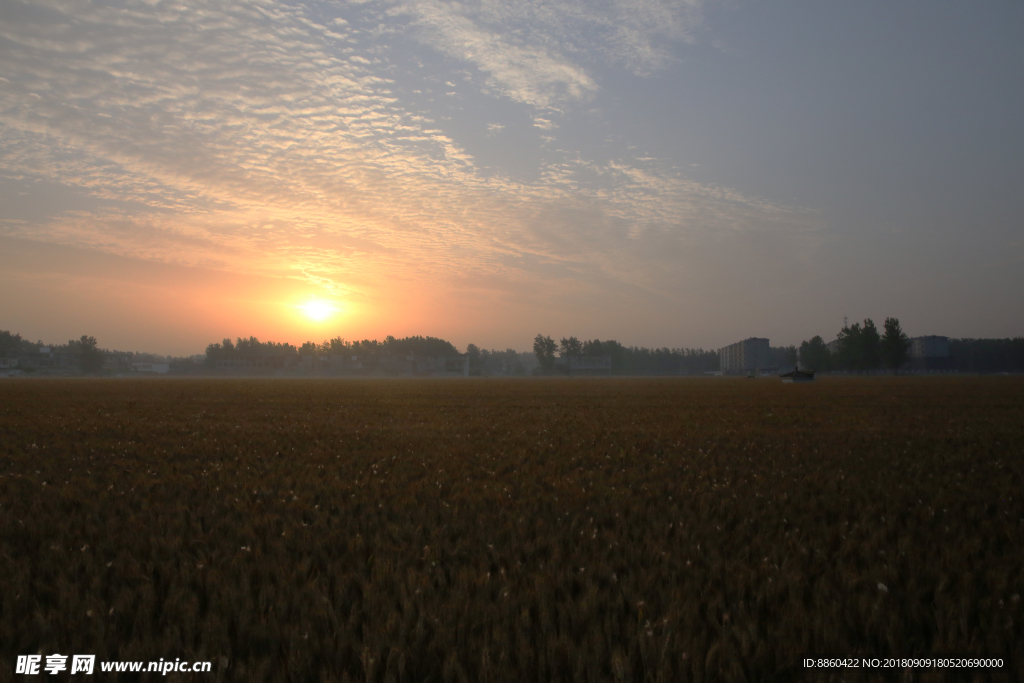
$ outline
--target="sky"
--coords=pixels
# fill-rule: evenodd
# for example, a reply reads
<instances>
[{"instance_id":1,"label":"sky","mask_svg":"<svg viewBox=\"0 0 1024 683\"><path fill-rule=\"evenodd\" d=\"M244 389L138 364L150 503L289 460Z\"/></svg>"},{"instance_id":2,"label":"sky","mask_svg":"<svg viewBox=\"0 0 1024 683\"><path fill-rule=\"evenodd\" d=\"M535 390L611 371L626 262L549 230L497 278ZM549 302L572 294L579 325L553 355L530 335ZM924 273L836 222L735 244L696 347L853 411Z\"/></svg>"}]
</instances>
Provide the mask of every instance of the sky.
<instances>
[{"instance_id":1,"label":"sky","mask_svg":"<svg viewBox=\"0 0 1024 683\"><path fill-rule=\"evenodd\" d=\"M524 0L174 1L0 0L0 328L56 344L89 333L105 348L188 356L227 336L291 342L429 335L488 348L530 350L535 334L618 340L628 345L716 348L750 336L769 337L773 345L797 344L817 334L831 341L844 322L897 316L910 336L999 337L1024 335L1024 4L1016 2L822 2L787 0Z\"/></svg>"}]
</instances>

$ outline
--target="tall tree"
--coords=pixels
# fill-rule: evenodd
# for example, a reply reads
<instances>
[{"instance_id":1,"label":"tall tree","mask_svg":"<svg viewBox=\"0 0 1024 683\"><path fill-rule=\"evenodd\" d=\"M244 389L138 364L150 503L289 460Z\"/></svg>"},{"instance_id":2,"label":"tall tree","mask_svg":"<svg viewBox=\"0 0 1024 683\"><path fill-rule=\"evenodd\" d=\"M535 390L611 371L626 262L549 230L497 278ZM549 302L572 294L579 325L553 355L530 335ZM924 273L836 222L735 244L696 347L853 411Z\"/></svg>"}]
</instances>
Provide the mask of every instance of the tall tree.
<instances>
[{"instance_id":1,"label":"tall tree","mask_svg":"<svg viewBox=\"0 0 1024 683\"><path fill-rule=\"evenodd\" d=\"M571 336L572 337L560 339L559 348L562 357L573 357L582 355L583 345L577 337Z\"/></svg>"},{"instance_id":2,"label":"tall tree","mask_svg":"<svg viewBox=\"0 0 1024 683\"><path fill-rule=\"evenodd\" d=\"M769 366L779 368L796 366L798 358L798 350L796 346L791 345L784 347L769 347Z\"/></svg>"},{"instance_id":3,"label":"tall tree","mask_svg":"<svg viewBox=\"0 0 1024 683\"><path fill-rule=\"evenodd\" d=\"M468 356L470 371L473 372L479 372L482 368L482 350L476 345L471 343L467 345L466 355Z\"/></svg>"},{"instance_id":4,"label":"tall tree","mask_svg":"<svg viewBox=\"0 0 1024 683\"><path fill-rule=\"evenodd\" d=\"M900 367L906 362L911 344L910 339L902 330L898 319L889 317L884 321L884 334L881 340L881 354L886 367L897 373Z\"/></svg>"},{"instance_id":5,"label":"tall tree","mask_svg":"<svg viewBox=\"0 0 1024 683\"><path fill-rule=\"evenodd\" d=\"M837 363L840 368L847 370L862 370L864 365L863 358L862 330L859 322L852 325L845 325L837 336L839 347Z\"/></svg>"},{"instance_id":6,"label":"tall tree","mask_svg":"<svg viewBox=\"0 0 1024 683\"><path fill-rule=\"evenodd\" d=\"M11 356L15 356L22 351L22 339L20 334L14 334L5 330L0 330L0 357Z\"/></svg>"},{"instance_id":7,"label":"tall tree","mask_svg":"<svg viewBox=\"0 0 1024 683\"><path fill-rule=\"evenodd\" d=\"M339 336L338 336L329 340L329 353L336 354L343 354L350 350L350 344Z\"/></svg>"},{"instance_id":8,"label":"tall tree","mask_svg":"<svg viewBox=\"0 0 1024 683\"><path fill-rule=\"evenodd\" d=\"M101 369L103 365L103 353L97 348L97 341L94 337L86 335L82 335L79 340L70 342L69 345L76 347L79 355L80 366L84 372L95 372Z\"/></svg>"},{"instance_id":9,"label":"tall tree","mask_svg":"<svg viewBox=\"0 0 1024 683\"><path fill-rule=\"evenodd\" d=\"M562 358L566 359L566 370L570 376L572 373L573 358L578 357L583 353L583 345L577 337L571 336L568 338L562 338L559 344L560 354Z\"/></svg>"},{"instance_id":10,"label":"tall tree","mask_svg":"<svg viewBox=\"0 0 1024 683\"><path fill-rule=\"evenodd\" d=\"M799 352L799 364L802 369L806 370L823 371L831 369L831 354L822 337L817 335L808 340L803 342L800 347Z\"/></svg>"},{"instance_id":11,"label":"tall tree","mask_svg":"<svg viewBox=\"0 0 1024 683\"><path fill-rule=\"evenodd\" d=\"M865 370L878 370L882 365L882 351L881 338L875 325L871 318L866 318L863 323L861 334L863 359L863 366Z\"/></svg>"},{"instance_id":12,"label":"tall tree","mask_svg":"<svg viewBox=\"0 0 1024 683\"><path fill-rule=\"evenodd\" d=\"M556 342L549 336L538 334L534 339L533 349L542 370L546 374L551 374L554 369L555 354L557 347Z\"/></svg>"},{"instance_id":13,"label":"tall tree","mask_svg":"<svg viewBox=\"0 0 1024 683\"><path fill-rule=\"evenodd\" d=\"M518 353L513 348L508 348L504 353L503 368L507 374L520 376L526 374L526 370L522 362Z\"/></svg>"}]
</instances>

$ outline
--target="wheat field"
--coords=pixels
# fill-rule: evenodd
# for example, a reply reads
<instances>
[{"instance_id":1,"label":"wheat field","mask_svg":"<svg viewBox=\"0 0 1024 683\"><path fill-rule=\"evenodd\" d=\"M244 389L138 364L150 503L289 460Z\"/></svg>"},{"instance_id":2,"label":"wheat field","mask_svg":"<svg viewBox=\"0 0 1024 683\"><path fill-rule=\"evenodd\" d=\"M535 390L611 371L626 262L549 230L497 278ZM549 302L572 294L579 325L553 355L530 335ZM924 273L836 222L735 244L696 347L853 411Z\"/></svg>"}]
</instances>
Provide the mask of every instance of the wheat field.
<instances>
[{"instance_id":1,"label":"wheat field","mask_svg":"<svg viewBox=\"0 0 1024 683\"><path fill-rule=\"evenodd\" d=\"M829 378L807 385L730 378L397 380L121 379L7 380L0 386L0 680L13 679L16 654L89 653L102 660L190 659L215 661L211 674L142 676L141 680L472 682L532 681L1024 680L1024 378ZM1000 670L805 670L804 658L825 655L885 658L960 655L1005 658Z\"/></svg>"}]
</instances>

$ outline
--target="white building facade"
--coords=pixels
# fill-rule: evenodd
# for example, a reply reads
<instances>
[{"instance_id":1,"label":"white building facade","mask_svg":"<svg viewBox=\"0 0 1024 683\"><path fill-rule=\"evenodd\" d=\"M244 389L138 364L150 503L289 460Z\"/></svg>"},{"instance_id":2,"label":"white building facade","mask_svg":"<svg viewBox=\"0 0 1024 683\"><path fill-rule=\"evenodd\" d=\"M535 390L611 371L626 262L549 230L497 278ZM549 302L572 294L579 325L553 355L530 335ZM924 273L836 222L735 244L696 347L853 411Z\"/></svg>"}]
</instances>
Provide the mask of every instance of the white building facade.
<instances>
[{"instance_id":1,"label":"white building facade","mask_svg":"<svg viewBox=\"0 0 1024 683\"><path fill-rule=\"evenodd\" d=\"M770 367L770 356L769 339L752 337L719 349L720 369L724 372L745 372Z\"/></svg>"}]
</instances>

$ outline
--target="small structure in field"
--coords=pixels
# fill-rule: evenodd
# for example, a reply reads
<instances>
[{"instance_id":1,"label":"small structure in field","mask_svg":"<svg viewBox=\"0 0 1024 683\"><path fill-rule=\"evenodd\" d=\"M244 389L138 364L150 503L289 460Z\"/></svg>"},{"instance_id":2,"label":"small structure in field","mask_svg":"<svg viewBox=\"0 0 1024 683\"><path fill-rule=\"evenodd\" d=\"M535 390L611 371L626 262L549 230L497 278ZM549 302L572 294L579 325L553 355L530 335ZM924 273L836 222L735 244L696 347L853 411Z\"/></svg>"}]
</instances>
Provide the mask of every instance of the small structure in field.
<instances>
[{"instance_id":1,"label":"small structure in field","mask_svg":"<svg viewBox=\"0 0 1024 683\"><path fill-rule=\"evenodd\" d=\"M784 383L809 382L814 381L815 371L811 370L811 371L800 370L799 368L795 368L791 371L786 373L779 373Z\"/></svg>"}]
</instances>

